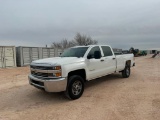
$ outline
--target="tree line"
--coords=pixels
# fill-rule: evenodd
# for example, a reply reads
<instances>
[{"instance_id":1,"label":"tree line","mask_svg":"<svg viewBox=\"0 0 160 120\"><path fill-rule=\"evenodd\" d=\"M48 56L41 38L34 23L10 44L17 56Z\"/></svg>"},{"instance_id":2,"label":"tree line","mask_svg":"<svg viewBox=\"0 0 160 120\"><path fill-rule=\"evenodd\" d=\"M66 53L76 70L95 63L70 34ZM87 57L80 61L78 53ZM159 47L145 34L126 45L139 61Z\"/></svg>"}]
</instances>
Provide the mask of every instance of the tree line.
<instances>
[{"instance_id":1,"label":"tree line","mask_svg":"<svg viewBox=\"0 0 160 120\"><path fill-rule=\"evenodd\" d=\"M80 34L81 33L77 33L74 38L75 39L68 41L70 40L64 39L59 42L53 42L51 46L52 47L57 48L64 49L75 46L82 46L93 45L98 43L98 41L93 39L89 36Z\"/></svg>"}]
</instances>

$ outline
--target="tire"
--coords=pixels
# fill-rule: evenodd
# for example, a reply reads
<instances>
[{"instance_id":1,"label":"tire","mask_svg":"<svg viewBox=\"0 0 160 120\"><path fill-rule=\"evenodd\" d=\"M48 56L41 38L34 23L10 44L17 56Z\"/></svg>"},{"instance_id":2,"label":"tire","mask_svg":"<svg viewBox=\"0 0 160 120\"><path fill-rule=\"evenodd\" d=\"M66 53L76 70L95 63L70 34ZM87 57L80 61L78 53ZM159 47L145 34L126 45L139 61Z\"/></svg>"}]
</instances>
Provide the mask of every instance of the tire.
<instances>
[{"instance_id":1,"label":"tire","mask_svg":"<svg viewBox=\"0 0 160 120\"><path fill-rule=\"evenodd\" d=\"M124 78L128 78L130 75L131 70L130 72L130 66L126 66L124 70L122 72L122 77Z\"/></svg>"},{"instance_id":2,"label":"tire","mask_svg":"<svg viewBox=\"0 0 160 120\"><path fill-rule=\"evenodd\" d=\"M82 96L84 89L84 82L83 78L77 75L74 75L70 77L68 83L67 89L65 93L67 97L73 100L80 98Z\"/></svg>"}]
</instances>

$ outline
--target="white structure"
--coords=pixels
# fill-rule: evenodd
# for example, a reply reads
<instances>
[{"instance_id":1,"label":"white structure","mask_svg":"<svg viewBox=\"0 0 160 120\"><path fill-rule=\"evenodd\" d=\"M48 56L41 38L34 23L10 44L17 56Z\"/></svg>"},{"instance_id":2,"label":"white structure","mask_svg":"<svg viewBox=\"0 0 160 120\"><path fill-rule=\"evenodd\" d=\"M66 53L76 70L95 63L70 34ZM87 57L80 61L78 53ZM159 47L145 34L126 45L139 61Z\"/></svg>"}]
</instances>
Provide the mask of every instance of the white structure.
<instances>
[{"instance_id":1,"label":"white structure","mask_svg":"<svg viewBox=\"0 0 160 120\"><path fill-rule=\"evenodd\" d=\"M154 54L158 51L160 51L160 48L152 48L148 49L144 49L139 51L146 51L148 55L149 54Z\"/></svg>"},{"instance_id":2,"label":"white structure","mask_svg":"<svg viewBox=\"0 0 160 120\"><path fill-rule=\"evenodd\" d=\"M53 48L49 48L43 47L45 48L39 48L40 50L40 58L46 58L55 57L55 49Z\"/></svg>"},{"instance_id":3,"label":"white structure","mask_svg":"<svg viewBox=\"0 0 160 120\"><path fill-rule=\"evenodd\" d=\"M160 51L160 48L152 48L148 50L152 51L149 53L154 54L158 51Z\"/></svg>"},{"instance_id":4,"label":"white structure","mask_svg":"<svg viewBox=\"0 0 160 120\"><path fill-rule=\"evenodd\" d=\"M25 47L21 46L16 48L17 60L17 66L24 66L29 65L32 61L40 59L39 54L39 48L37 47Z\"/></svg>"},{"instance_id":5,"label":"white structure","mask_svg":"<svg viewBox=\"0 0 160 120\"><path fill-rule=\"evenodd\" d=\"M0 68L15 67L16 67L16 56L15 47L13 46L0 46Z\"/></svg>"},{"instance_id":6,"label":"white structure","mask_svg":"<svg viewBox=\"0 0 160 120\"><path fill-rule=\"evenodd\" d=\"M42 47L28 47L20 46L16 48L17 60L17 66L24 66L29 65L32 61L45 58L56 57L60 55L61 52L62 54L63 50L59 49L50 48Z\"/></svg>"}]
</instances>

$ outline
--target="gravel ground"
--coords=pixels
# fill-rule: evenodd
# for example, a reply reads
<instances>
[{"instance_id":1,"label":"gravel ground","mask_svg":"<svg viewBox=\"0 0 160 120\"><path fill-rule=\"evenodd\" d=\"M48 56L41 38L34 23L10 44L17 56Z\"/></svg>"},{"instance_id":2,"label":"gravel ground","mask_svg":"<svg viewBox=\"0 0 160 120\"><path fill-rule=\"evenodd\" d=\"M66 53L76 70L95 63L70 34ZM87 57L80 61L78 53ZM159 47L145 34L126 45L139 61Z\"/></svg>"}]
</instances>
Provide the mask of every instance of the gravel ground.
<instances>
[{"instance_id":1,"label":"gravel ground","mask_svg":"<svg viewBox=\"0 0 160 120\"><path fill-rule=\"evenodd\" d=\"M46 120L85 120L160 120L160 58L151 59L149 55L145 57L140 57L136 58L136 67L132 68L132 72L130 77L126 79L122 78L120 74L114 74L95 80L86 83L85 88L84 94L80 99L72 101L67 99L62 93L47 93L37 89L29 85L28 82L27 76L29 73L29 68L27 67L4 69L0 69L1 82L0 87L0 120Z\"/></svg>"}]
</instances>

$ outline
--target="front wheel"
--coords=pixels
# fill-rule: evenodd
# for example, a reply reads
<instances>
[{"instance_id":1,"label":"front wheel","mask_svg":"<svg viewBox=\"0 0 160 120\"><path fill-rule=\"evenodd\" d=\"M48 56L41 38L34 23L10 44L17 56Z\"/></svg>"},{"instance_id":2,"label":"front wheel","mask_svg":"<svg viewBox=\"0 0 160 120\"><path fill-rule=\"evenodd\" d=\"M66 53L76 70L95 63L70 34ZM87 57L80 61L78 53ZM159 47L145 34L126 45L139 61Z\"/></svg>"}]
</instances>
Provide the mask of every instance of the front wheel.
<instances>
[{"instance_id":1,"label":"front wheel","mask_svg":"<svg viewBox=\"0 0 160 120\"><path fill-rule=\"evenodd\" d=\"M83 93L84 89L84 82L83 78L77 75L74 75L70 77L68 82L68 86L66 92L67 97L70 97L68 98L75 100L73 99L77 99L81 97Z\"/></svg>"},{"instance_id":2,"label":"front wheel","mask_svg":"<svg viewBox=\"0 0 160 120\"><path fill-rule=\"evenodd\" d=\"M131 70L130 72L130 66L126 66L124 70L122 72L122 77L124 78L128 78L130 75Z\"/></svg>"}]
</instances>

